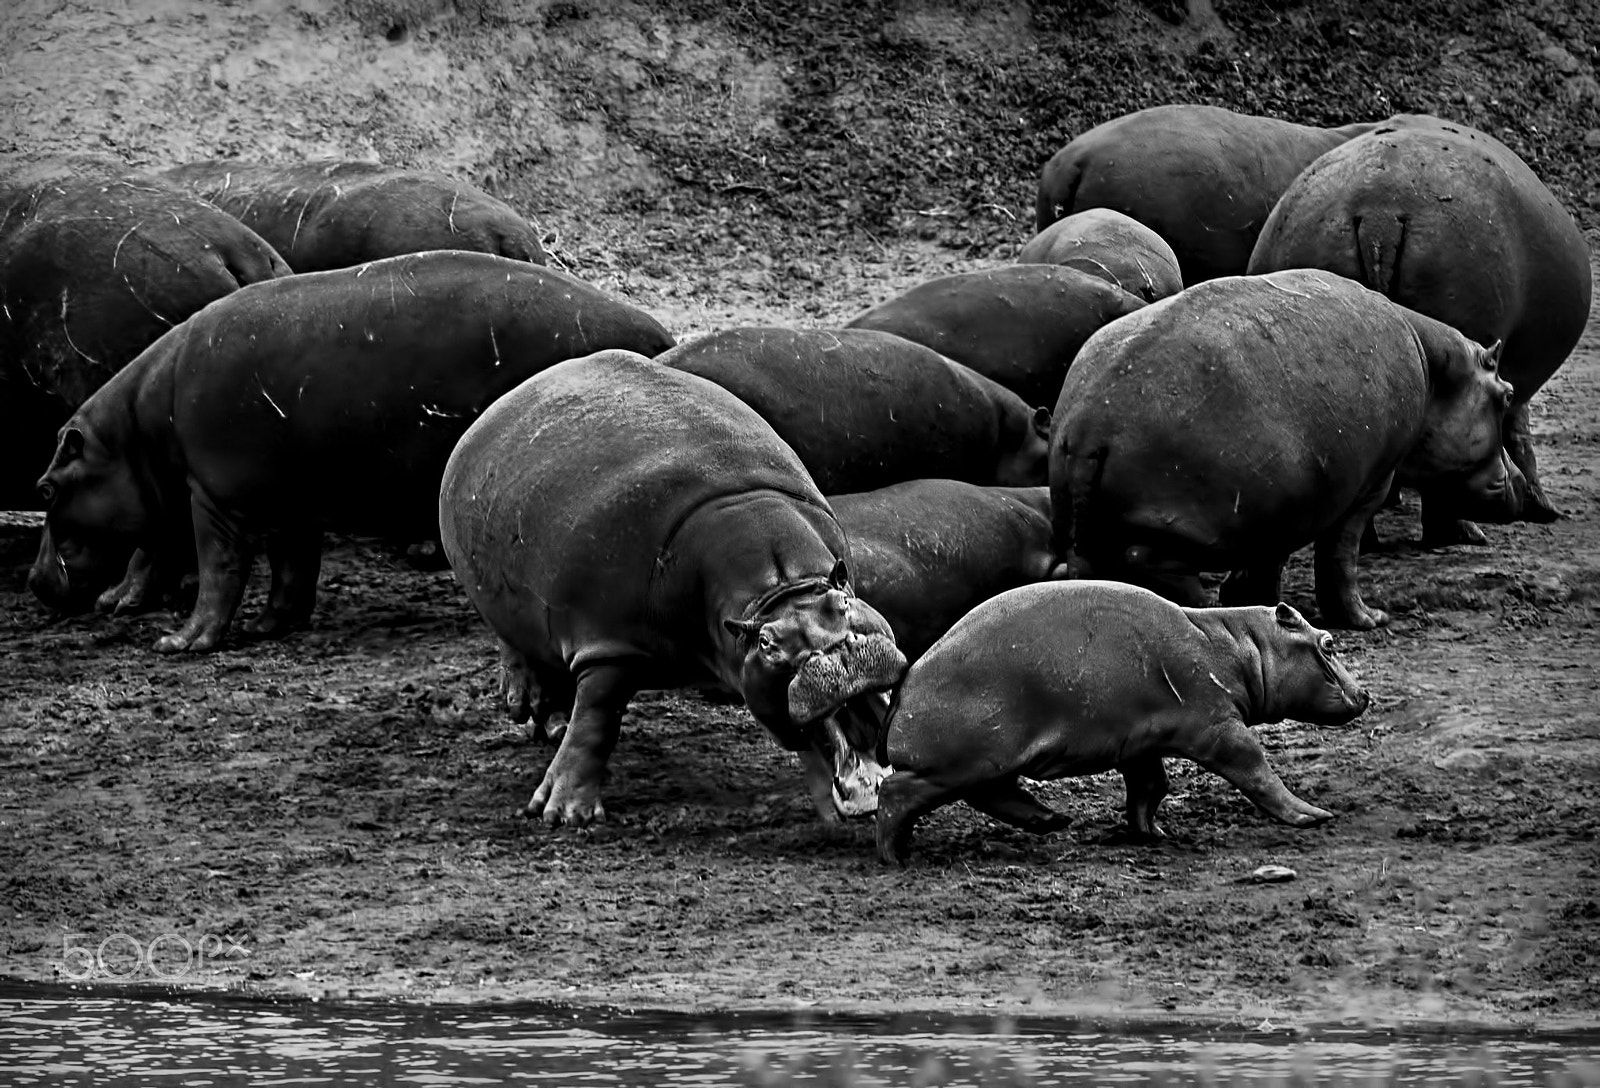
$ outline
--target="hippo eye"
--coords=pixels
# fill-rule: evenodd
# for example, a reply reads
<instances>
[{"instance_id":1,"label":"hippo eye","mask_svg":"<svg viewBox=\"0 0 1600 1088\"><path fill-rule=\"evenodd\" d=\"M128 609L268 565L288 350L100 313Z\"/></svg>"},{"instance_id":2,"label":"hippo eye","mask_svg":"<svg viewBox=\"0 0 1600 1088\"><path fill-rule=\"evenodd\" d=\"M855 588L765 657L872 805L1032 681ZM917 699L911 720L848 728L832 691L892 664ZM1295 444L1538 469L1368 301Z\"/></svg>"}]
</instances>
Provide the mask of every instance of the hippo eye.
<instances>
[{"instance_id":1,"label":"hippo eye","mask_svg":"<svg viewBox=\"0 0 1600 1088\"><path fill-rule=\"evenodd\" d=\"M1332 653L1334 650L1334 639L1331 634L1323 633L1319 641L1319 648L1325 653Z\"/></svg>"},{"instance_id":2,"label":"hippo eye","mask_svg":"<svg viewBox=\"0 0 1600 1088\"><path fill-rule=\"evenodd\" d=\"M54 499L56 495L56 489L54 485L46 480L38 484L37 491L38 495L41 501L46 504L50 504Z\"/></svg>"},{"instance_id":3,"label":"hippo eye","mask_svg":"<svg viewBox=\"0 0 1600 1088\"><path fill-rule=\"evenodd\" d=\"M758 636L758 645L761 650L766 651L771 651L775 646L775 640L766 630L762 630Z\"/></svg>"}]
</instances>

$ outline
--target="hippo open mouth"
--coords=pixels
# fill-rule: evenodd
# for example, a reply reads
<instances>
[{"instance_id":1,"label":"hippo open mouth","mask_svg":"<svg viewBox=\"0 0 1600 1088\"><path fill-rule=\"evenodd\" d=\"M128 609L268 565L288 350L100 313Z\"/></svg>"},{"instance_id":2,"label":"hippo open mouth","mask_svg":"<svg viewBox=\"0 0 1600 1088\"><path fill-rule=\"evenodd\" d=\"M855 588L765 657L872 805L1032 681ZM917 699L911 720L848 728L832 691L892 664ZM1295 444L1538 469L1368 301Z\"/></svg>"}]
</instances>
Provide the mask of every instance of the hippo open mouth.
<instances>
[{"instance_id":1,"label":"hippo open mouth","mask_svg":"<svg viewBox=\"0 0 1600 1088\"><path fill-rule=\"evenodd\" d=\"M889 701L887 694L904 674L908 662L889 636L857 633L844 640L835 650L810 655L788 685L789 717L804 727L811 747L832 762L832 803L840 816L864 817L876 812L879 787L892 770L878 761L877 752Z\"/></svg>"}]
</instances>

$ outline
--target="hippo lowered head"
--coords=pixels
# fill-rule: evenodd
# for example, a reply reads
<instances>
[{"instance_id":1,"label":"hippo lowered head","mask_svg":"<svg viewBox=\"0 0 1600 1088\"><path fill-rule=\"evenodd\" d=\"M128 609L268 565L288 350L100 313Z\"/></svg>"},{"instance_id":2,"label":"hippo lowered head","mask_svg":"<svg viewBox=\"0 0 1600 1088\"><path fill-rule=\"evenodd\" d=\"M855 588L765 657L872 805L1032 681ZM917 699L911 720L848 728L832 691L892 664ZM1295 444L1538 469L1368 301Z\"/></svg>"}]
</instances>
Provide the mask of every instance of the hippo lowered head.
<instances>
[{"instance_id":1,"label":"hippo lowered head","mask_svg":"<svg viewBox=\"0 0 1600 1088\"><path fill-rule=\"evenodd\" d=\"M736 638L740 649L739 688L750 710L786 749L801 753L818 810L828 801L841 816L867 815L875 810L878 786L889 771L876 760L887 699L883 693L901 678L907 665L883 616L851 592L845 562L839 559L829 576L779 585L756 599L747 609L748 618L724 619L725 630Z\"/></svg>"}]
</instances>

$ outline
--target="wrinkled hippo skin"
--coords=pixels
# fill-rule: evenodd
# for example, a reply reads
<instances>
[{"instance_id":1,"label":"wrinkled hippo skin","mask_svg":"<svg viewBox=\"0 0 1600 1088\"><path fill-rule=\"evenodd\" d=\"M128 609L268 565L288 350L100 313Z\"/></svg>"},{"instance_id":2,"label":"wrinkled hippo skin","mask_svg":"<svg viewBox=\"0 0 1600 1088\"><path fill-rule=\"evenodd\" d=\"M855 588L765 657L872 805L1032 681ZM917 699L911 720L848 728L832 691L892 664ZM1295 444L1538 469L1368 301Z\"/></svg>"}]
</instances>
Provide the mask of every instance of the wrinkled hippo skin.
<instances>
[{"instance_id":1,"label":"wrinkled hippo skin","mask_svg":"<svg viewBox=\"0 0 1600 1088\"><path fill-rule=\"evenodd\" d=\"M210 200L267 239L297 273L324 271L403 254L444 249L480 252L541 265L547 261L537 230L510 206L471 185L442 174L345 161L277 165L230 161L190 163L155 175Z\"/></svg>"},{"instance_id":2,"label":"wrinkled hippo skin","mask_svg":"<svg viewBox=\"0 0 1600 1088\"><path fill-rule=\"evenodd\" d=\"M1575 221L1517 154L1485 133L1426 115L1401 115L1319 158L1288 188L1268 219L1251 259L1250 272L1319 267L1352 278L1412 309L1451 325L1478 343L1504 342L1500 371L1516 391L1503 436L1508 451L1527 483L1523 519L1549 522L1558 516L1539 486L1527 404L1572 351L1588 320L1592 288L1588 246ZM1424 537L1429 544L1483 539L1439 516L1424 493Z\"/></svg>"},{"instance_id":3,"label":"wrinkled hippo skin","mask_svg":"<svg viewBox=\"0 0 1600 1088\"><path fill-rule=\"evenodd\" d=\"M34 483L51 457L57 429L89 395L175 324L237 288L288 274L289 269L268 244L230 216L197 197L142 180L108 176L114 164L71 159L11 162L0 176L0 509L36 507Z\"/></svg>"},{"instance_id":4,"label":"wrinkled hippo skin","mask_svg":"<svg viewBox=\"0 0 1600 1088\"><path fill-rule=\"evenodd\" d=\"M582 825L606 815L599 790L625 707L637 690L711 684L739 694L785 749L801 752L811 797L825 819L871 812L884 771L877 761L885 696L906 668L885 620L851 591L846 536L795 454L751 408L708 380L612 350L553 367L509 392L467 430L450 459L439 494L440 536L459 583L501 642L502 691L513 718L545 728L556 713L571 717L556 754L527 808L550 824Z\"/></svg>"},{"instance_id":5,"label":"wrinkled hippo skin","mask_svg":"<svg viewBox=\"0 0 1600 1088\"><path fill-rule=\"evenodd\" d=\"M739 327L688 342L659 357L658 363L714 381L753 408L797 453L824 494L870 490L913 479L948 478L989 485L1038 486L1046 482L1046 440L1049 428L1048 408L1033 408L1002 385L921 345L887 333L859 329L829 330Z\"/></svg>"},{"instance_id":6,"label":"wrinkled hippo skin","mask_svg":"<svg viewBox=\"0 0 1600 1088\"><path fill-rule=\"evenodd\" d=\"M1153 107L1110 120L1075 138L1051 159L1041 173L1036 204L1036 233L1060 218L1092 208L1108 208L1123 213L1157 231L1177 255L1185 285L1223 276L1244 274L1257 236L1276 202L1301 171L1320 155L1373 127L1371 122L1326 129L1209 106L1183 104Z\"/></svg>"},{"instance_id":7,"label":"wrinkled hippo skin","mask_svg":"<svg viewBox=\"0 0 1600 1088\"><path fill-rule=\"evenodd\" d=\"M1053 405L1070 363L1087 338L1110 321L1141 308L1144 301L1095 275L1073 268L1047 264L1025 264L951 275L930 280L853 318L846 327L890 333L925 346L972 369L1012 391L1030 405Z\"/></svg>"},{"instance_id":8,"label":"wrinkled hippo skin","mask_svg":"<svg viewBox=\"0 0 1600 1088\"><path fill-rule=\"evenodd\" d=\"M1048 488L998 488L947 480L920 480L862 493L829 496L828 501L849 541L855 587L890 622L898 648L913 662L971 608L1004 590L1050 578L1059 565L1051 546L1052 526Z\"/></svg>"},{"instance_id":9,"label":"wrinkled hippo skin","mask_svg":"<svg viewBox=\"0 0 1600 1088\"><path fill-rule=\"evenodd\" d=\"M1177 256L1158 232L1125 214L1105 208L1092 208L1056 220L1024 245L1017 258L1019 263L1042 263L1066 266L1090 273L1149 303L1180 292L1184 286Z\"/></svg>"},{"instance_id":10,"label":"wrinkled hippo skin","mask_svg":"<svg viewBox=\"0 0 1600 1088\"><path fill-rule=\"evenodd\" d=\"M1370 698L1334 654L1333 640L1288 605L1187 610L1136 586L1102 581L1049 582L1009 591L975 608L908 671L888 719L888 753L895 770L881 788L876 830L881 860L905 864L916 819L939 806L959 799L999 820L1039 834L1063 828L1070 819L1038 801L1017 779L1051 780L1119 770L1126 782L1126 827L1137 837L1160 837L1157 810L1169 787L1162 757L1186 757L1226 779L1275 819L1295 827L1314 826L1334 816L1292 794L1268 763L1265 752L1248 727L1292 718L1323 725L1345 725L1365 711Z\"/></svg>"},{"instance_id":11,"label":"wrinkled hippo skin","mask_svg":"<svg viewBox=\"0 0 1600 1088\"><path fill-rule=\"evenodd\" d=\"M493 399L546 366L614 343L657 352L673 341L652 317L560 272L489 255L446 251L398 257L353 269L294 276L241 289L168 333L85 402L62 429L54 459L39 486L49 498L41 552L29 579L36 595L55 608L80 608L127 574L103 605L133 607L149 595L148 581L198 557L198 599L185 625L156 643L159 651L212 650L228 630L258 547L263 544L273 573L269 601L249 630L270 636L307 623L313 608L324 528L410 540L434 535L438 481L457 438Z\"/></svg>"},{"instance_id":12,"label":"wrinkled hippo skin","mask_svg":"<svg viewBox=\"0 0 1600 1088\"><path fill-rule=\"evenodd\" d=\"M1292 551L1315 542L1316 596L1326 625L1372 628L1387 618L1362 602L1355 574L1361 532L1397 477L1430 489L1458 516L1506 522L1518 513L1519 481L1498 440L1511 389L1496 373L1496 352L1473 344L1454 330L1331 272L1300 270L1208 281L1109 326L1086 344L1064 385L1053 432L1050 471L1057 544L1077 575L1119 578L1147 586L1188 605L1204 604L1198 571L1232 571L1221 596L1225 604L1264 604L1279 600L1281 568Z\"/></svg>"}]
</instances>

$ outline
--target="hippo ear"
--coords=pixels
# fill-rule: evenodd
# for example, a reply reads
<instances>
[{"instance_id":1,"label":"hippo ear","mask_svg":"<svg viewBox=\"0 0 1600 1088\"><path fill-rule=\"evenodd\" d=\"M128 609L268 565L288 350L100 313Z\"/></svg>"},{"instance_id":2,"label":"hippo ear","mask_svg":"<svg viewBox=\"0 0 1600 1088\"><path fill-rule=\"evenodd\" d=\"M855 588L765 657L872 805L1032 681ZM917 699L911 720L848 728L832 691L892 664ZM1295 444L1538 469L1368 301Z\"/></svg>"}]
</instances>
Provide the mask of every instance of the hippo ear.
<instances>
[{"instance_id":1,"label":"hippo ear","mask_svg":"<svg viewBox=\"0 0 1600 1088\"><path fill-rule=\"evenodd\" d=\"M1498 339L1486 349L1481 357L1484 369L1492 370L1497 368L1502 356L1504 343L1502 339Z\"/></svg>"},{"instance_id":2,"label":"hippo ear","mask_svg":"<svg viewBox=\"0 0 1600 1088\"><path fill-rule=\"evenodd\" d=\"M747 620L725 619L724 626L728 632L737 636L747 637L756 635L764 625L760 620Z\"/></svg>"},{"instance_id":3,"label":"hippo ear","mask_svg":"<svg viewBox=\"0 0 1600 1088\"><path fill-rule=\"evenodd\" d=\"M846 561L838 558L828 578L830 588L838 590L848 589L849 583L849 576Z\"/></svg>"},{"instance_id":4,"label":"hippo ear","mask_svg":"<svg viewBox=\"0 0 1600 1088\"><path fill-rule=\"evenodd\" d=\"M1274 614L1276 620L1280 626L1293 629L1304 625L1304 621L1300 614L1292 606L1280 601L1275 607Z\"/></svg>"},{"instance_id":5,"label":"hippo ear","mask_svg":"<svg viewBox=\"0 0 1600 1088\"><path fill-rule=\"evenodd\" d=\"M1032 421L1032 425L1035 432L1041 437L1048 439L1050 434L1052 418L1051 409L1047 407L1039 407L1034 410Z\"/></svg>"},{"instance_id":6,"label":"hippo ear","mask_svg":"<svg viewBox=\"0 0 1600 1088\"><path fill-rule=\"evenodd\" d=\"M75 427L65 430L61 435L58 452L58 461L62 463L74 460L82 456L85 445L84 433L79 429Z\"/></svg>"}]
</instances>

